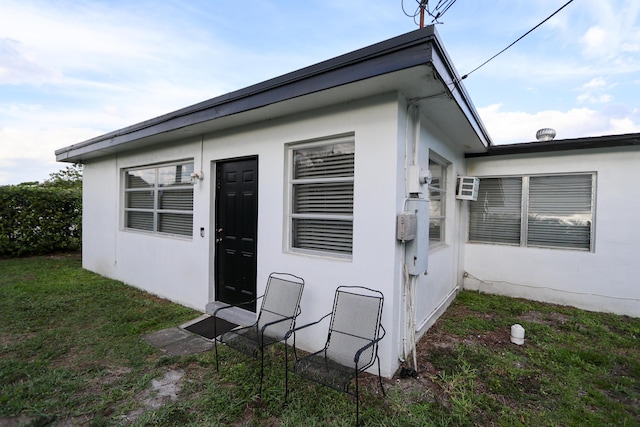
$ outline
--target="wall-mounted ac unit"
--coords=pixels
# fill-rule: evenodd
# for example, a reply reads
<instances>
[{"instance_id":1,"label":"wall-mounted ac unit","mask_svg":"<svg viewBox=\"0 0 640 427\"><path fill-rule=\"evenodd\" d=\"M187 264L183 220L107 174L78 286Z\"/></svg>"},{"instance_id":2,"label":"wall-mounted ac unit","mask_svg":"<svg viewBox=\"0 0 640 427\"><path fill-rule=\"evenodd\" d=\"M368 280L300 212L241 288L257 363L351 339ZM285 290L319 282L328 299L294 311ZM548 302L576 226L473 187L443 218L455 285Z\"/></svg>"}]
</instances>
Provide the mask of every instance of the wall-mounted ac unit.
<instances>
[{"instance_id":1,"label":"wall-mounted ac unit","mask_svg":"<svg viewBox=\"0 0 640 427\"><path fill-rule=\"evenodd\" d=\"M476 201L478 196L479 182L479 178L476 177L460 176L459 175L457 184L456 199L465 200L469 200Z\"/></svg>"}]
</instances>

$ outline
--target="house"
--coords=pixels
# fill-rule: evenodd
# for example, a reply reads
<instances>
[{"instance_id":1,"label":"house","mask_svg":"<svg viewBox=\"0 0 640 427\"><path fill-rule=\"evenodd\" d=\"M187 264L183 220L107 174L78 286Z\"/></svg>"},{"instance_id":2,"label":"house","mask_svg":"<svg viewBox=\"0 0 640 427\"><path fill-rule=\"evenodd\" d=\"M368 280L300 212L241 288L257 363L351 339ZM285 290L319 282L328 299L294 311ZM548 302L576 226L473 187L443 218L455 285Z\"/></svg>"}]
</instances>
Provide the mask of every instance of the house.
<instances>
[{"instance_id":1,"label":"house","mask_svg":"<svg viewBox=\"0 0 640 427\"><path fill-rule=\"evenodd\" d=\"M83 267L196 309L210 312L216 304L246 301L263 292L268 274L274 271L293 273L306 279L300 323L315 320L330 311L335 288L339 285L362 285L384 292L383 324L387 332L379 351L383 376L391 376L412 350L415 339L425 332L448 306L461 286L528 297L536 287L545 292L545 279L574 280L563 288L568 296L581 289L582 271L573 277L562 269L575 271L570 262L588 263L596 248L606 248L616 236L591 237L589 247L566 253L561 249L541 249L540 260L550 259L560 271L546 276L533 265L534 249L511 242L483 242L469 219L482 217L471 206L477 202L456 199L457 176L480 175L480 196L493 201L489 177L518 174L535 175L543 173L591 173L593 185L606 185L612 196L599 194L598 199L619 198L623 190L598 172L603 166L596 153L587 170L563 152L498 155L433 26L427 27L207 101L58 150L57 161L83 163ZM326 332L320 328L297 337L299 346L315 350ZM615 288L624 297L635 294L622 283ZM528 270L516 268L509 257L532 265ZM598 293L597 279L589 282L588 293ZM636 145L625 145L618 148L630 150L637 161ZM625 305L638 315L637 299ZM613 149L610 160L626 157ZM531 270L533 277L519 277L517 273ZM606 257L598 264L611 272ZM607 229L598 222L598 236ZM566 293L547 293L550 299Z\"/></svg>"},{"instance_id":2,"label":"house","mask_svg":"<svg viewBox=\"0 0 640 427\"><path fill-rule=\"evenodd\" d=\"M470 202L469 228L464 250L464 288L573 306L593 311L609 312L640 317L640 288L635 284L640 273L637 254L640 250L640 228L635 227L639 193L637 171L640 164L640 133L492 146L484 153L467 153L467 174L480 177L480 193L476 202Z\"/></svg>"}]
</instances>

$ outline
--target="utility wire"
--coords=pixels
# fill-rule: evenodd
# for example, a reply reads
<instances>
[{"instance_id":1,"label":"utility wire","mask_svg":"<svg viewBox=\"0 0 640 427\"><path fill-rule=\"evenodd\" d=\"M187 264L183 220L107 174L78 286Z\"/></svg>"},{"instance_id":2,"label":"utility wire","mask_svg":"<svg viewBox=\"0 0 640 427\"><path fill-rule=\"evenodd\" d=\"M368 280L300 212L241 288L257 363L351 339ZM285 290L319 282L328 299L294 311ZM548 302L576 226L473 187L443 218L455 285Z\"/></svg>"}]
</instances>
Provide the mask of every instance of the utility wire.
<instances>
[{"instance_id":1,"label":"utility wire","mask_svg":"<svg viewBox=\"0 0 640 427\"><path fill-rule=\"evenodd\" d=\"M441 18L457 0L439 0L435 7L429 7L429 0L415 0L417 6L413 13L409 13L405 8L405 0L401 0L401 6L404 13L407 17L413 18L416 25L420 24L415 20L420 14L422 8L425 12L425 13L432 17L432 23L440 23L437 18Z\"/></svg>"},{"instance_id":2,"label":"utility wire","mask_svg":"<svg viewBox=\"0 0 640 427\"><path fill-rule=\"evenodd\" d=\"M574 1L570 0L562 6L549 16L541 22L527 32L512 43L508 46L499 52L477 67L468 73L462 76L460 80L466 79L469 75L476 71L501 54L514 45L526 36L539 27L554 16L571 3Z\"/></svg>"}]
</instances>

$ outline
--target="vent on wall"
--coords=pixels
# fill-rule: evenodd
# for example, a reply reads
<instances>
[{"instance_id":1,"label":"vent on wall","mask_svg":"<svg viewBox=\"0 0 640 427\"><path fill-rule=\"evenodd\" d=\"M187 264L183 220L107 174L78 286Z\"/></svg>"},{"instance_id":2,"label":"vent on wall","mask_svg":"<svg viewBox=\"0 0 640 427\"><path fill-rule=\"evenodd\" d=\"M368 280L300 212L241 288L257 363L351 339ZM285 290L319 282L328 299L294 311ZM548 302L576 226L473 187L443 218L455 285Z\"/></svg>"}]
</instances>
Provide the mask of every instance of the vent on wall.
<instances>
[{"instance_id":1,"label":"vent on wall","mask_svg":"<svg viewBox=\"0 0 640 427\"><path fill-rule=\"evenodd\" d=\"M459 176L457 184L456 199L465 200L469 200L476 201L478 196L479 180L477 177Z\"/></svg>"}]
</instances>

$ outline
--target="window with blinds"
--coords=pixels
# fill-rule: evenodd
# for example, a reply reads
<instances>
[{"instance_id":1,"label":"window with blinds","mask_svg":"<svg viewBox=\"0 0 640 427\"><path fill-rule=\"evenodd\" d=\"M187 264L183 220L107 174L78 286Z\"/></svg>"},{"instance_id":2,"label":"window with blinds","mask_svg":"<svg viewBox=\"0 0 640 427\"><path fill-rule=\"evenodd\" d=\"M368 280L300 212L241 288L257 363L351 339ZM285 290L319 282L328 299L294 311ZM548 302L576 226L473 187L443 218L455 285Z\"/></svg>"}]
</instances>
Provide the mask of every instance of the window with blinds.
<instances>
[{"instance_id":1,"label":"window with blinds","mask_svg":"<svg viewBox=\"0 0 640 427\"><path fill-rule=\"evenodd\" d=\"M447 181L446 183L447 162L430 151L429 165L429 169L431 173L431 182L428 186L429 196L430 201L429 206L429 247L433 248L445 242L445 216Z\"/></svg>"},{"instance_id":2,"label":"window with blinds","mask_svg":"<svg viewBox=\"0 0 640 427\"><path fill-rule=\"evenodd\" d=\"M175 164L171 164L135 169L125 170L124 201L124 228L172 235L191 236L193 228L193 186L191 182L191 174L194 170L193 162L183 162Z\"/></svg>"},{"instance_id":3,"label":"window with blinds","mask_svg":"<svg viewBox=\"0 0 640 427\"><path fill-rule=\"evenodd\" d=\"M290 147L291 165L291 183L290 187L291 201L290 224L292 248L348 255L352 254L353 240L354 155L354 144L353 137L334 139L318 144Z\"/></svg>"},{"instance_id":4,"label":"window with blinds","mask_svg":"<svg viewBox=\"0 0 640 427\"><path fill-rule=\"evenodd\" d=\"M582 250L592 250L593 244L594 190L595 175L590 173L584 174L487 178L481 178L478 199L470 204L469 242L510 244L523 246L556 248Z\"/></svg>"}]
</instances>

